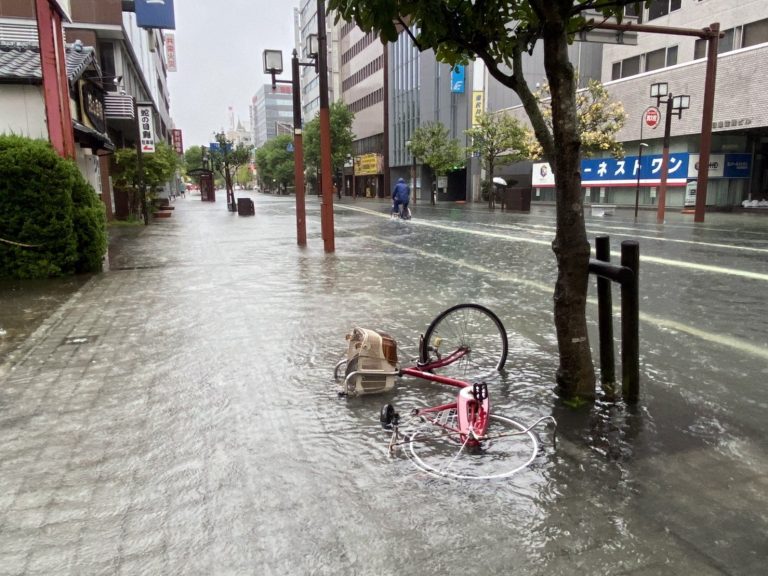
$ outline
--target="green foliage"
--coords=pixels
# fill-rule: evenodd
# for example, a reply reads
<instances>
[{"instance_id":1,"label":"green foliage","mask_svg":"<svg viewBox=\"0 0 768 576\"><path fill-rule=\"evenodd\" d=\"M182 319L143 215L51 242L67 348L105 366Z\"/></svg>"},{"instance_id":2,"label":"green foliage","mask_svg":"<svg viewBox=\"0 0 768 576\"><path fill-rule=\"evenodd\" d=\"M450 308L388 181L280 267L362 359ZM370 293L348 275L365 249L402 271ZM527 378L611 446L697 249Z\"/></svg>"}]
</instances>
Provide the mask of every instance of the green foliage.
<instances>
[{"instance_id":1,"label":"green foliage","mask_svg":"<svg viewBox=\"0 0 768 576\"><path fill-rule=\"evenodd\" d=\"M494 166L510 163L517 162L527 157L525 129L517 119L504 113L496 114L481 113L477 119L477 125L465 131L471 139L469 149L479 155L482 161L488 164L489 178L493 177Z\"/></svg>"},{"instance_id":2,"label":"green foliage","mask_svg":"<svg viewBox=\"0 0 768 576\"><path fill-rule=\"evenodd\" d=\"M624 156L622 144L616 140L616 136L623 126L626 120L626 114L622 103L611 99L607 90L601 82L593 79L589 81L588 86L576 93L576 108L581 144L581 153L583 157L601 156L608 154L619 158ZM552 120L551 95L547 83L535 94L548 129L553 130ZM543 152L540 145L535 144L533 137L529 134L527 138L530 143L530 158L535 159L541 158Z\"/></svg>"},{"instance_id":3,"label":"green foliage","mask_svg":"<svg viewBox=\"0 0 768 576\"><path fill-rule=\"evenodd\" d=\"M131 216L138 216L140 212L140 196L137 152L135 148L119 148L113 156L111 172L113 179L113 184L116 189L126 192L128 196L129 212ZM178 155L167 143L161 141L156 143L156 153L142 153L143 183L146 188L148 199L152 198L154 190L161 187L174 176L180 161Z\"/></svg>"},{"instance_id":4,"label":"green foliage","mask_svg":"<svg viewBox=\"0 0 768 576\"><path fill-rule=\"evenodd\" d=\"M331 150L331 159L332 173L336 174L342 172L346 159L352 152L352 144L355 136L352 131L352 126L354 119L354 113L342 102L333 102L329 108L329 115ZM310 171L317 171L320 166L320 126L319 115L318 115L305 125L303 132L304 158L306 166Z\"/></svg>"},{"instance_id":5,"label":"green foliage","mask_svg":"<svg viewBox=\"0 0 768 576\"><path fill-rule=\"evenodd\" d=\"M101 272L103 259L107 251L106 212L105 207L93 188L82 176L73 164L69 164L70 170L74 171L73 178L72 198L73 204L73 225L77 243L77 251L78 257L75 263L75 271L79 273L92 272Z\"/></svg>"},{"instance_id":6,"label":"green foliage","mask_svg":"<svg viewBox=\"0 0 768 576\"><path fill-rule=\"evenodd\" d=\"M255 156L255 161L258 169L259 175L268 188L272 187L273 181L285 187L294 184L294 153L287 150L288 146L292 143L293 139L291 135L280 135L270 140L257 150Z\"/></svg>"},{"instance_id":7,"label":"green foliage","mask_svg":"<svg viewBox=\"0 0 768 576\"><path fill-rule=\"evenodd\" d=\"M184 171L186 173L192 170L203 168L202 155L202 147L195 145L188 148L187 149L184 154Z\"/></svg>"},{"instance_id":8,"label":"green foliage","mask_svg":"<svg viewBox=\"0 0 768 576\"><path fill-rule=\"evenodd\" d=\"M432 168L437 175L444 175L464 164L464 152L456 139L450 138L448 129L442 124L438 122L424 124L415 130L411 137L410 151L413 155Z\"/></svg>"},{"instance_id":9,"label":"green foliage","mask_svg":"<svg viewBox=\"0 0 768 576\"><path fill-rule=\"evenodd\" d=\"M236 147L232 147L232 142L227 140L224 134L217 134L216 138L220 146L218 150L213 149L209 150L209 155L212 168L217 171L224 177L227 165L229 167L230 175L234 174L240 166L243 166L249 163L251 158L252 148L240 142Z\"/></svg>"},{"instance_id":10,"label":"green foliage","mask_svg":"<svg viewBox=\"0 0 768 576\"><path fill-rule=\"evenodd\" d=\"M92 188L85 180L73 162L59 158L48 142L15 136L0 136L0 263L0 277L43 278L81 272L101 270L101 262L106 250L106 226L103 207Z\"/></svg>"}]
</instances>

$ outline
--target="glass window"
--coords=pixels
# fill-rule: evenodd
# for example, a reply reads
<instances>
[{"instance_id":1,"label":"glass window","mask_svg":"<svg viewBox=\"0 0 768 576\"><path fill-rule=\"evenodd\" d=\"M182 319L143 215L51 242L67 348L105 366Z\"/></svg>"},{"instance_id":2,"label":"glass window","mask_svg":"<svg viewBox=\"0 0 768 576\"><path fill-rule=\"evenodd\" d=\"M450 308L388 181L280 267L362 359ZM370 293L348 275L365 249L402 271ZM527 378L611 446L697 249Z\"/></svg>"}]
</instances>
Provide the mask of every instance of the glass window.
<instances>
[{"instance_id":1,"label":"glass window","mask_svg":"<svg viewBox=\"0 0 768 576\"><path fill-rule=\"evenodd\" d=\"M622 61L622 78L639 74L640 72L640 56L634 56L636 57L629 58Z\"/></svg>"},{"instance_id":2,"label":"glass window","mask_svg":"<svg viewBox=\"0 0 768 576\"><path fill-rule=\"evenodd\" d=\"M631 17L637 17L637 23L642 23L643 5L641 1L636 3L625 6L625 15Z\"/></svg>"},{"instance_id":3,"label":"glass window","mask_svg":"<svg viewBox=\"0 0 768 576\"><path fill-rule=\"evenodd\" d=\"M707 53L707 40L703 39L697 39L695 42L694 55L694 59L701 59L706 57Z\"/></svg>"},{"instance_id":4,"label":"glass window","mask_svg":"<svg viewBox=\"0 0 768 576\"><path fill-rule=\"evenodd\" d=\"M621 78L621 62L616 62L612 64L612 72L611 79L614 80Z\"/></svg>"},{"instance_id":5,"label":"glass window","mask_svg":"<svg viewBox=\"0 0 768 576\"><path fill-rule=\"evenodd\" d=\"M677 64L678 46L667 47L666 66L672 66Z\"/></svg>"},{"instance_id":6,"label":"glass window","mask_svg":"<svg viewBox=\"0 0 768 576\"><path fill-rule=\"evenodd\" d=\"M724 35L720 40L718 46L718 54L728 52L734 49L734 29L732 28L724 31Z\"/></svg>"},{"instance_id":7,"label":"glass window","mask_svg":"<svg viewBox=\"0 0 768 576\"><path fill-rule=\"evenodd\" d=\"M669 0L654 0L651 5L648 9L648 19L651 20L667 15L669 12Z\"/></svg>"},{"instance_id":8,"label":"glass window","mask_svg":"<svg viewBox=\"0 0 768 576\"><path fill-rule=\"evenodd\" d=\"M656 70L665 67L665 57L666 49L663 48L661 49L650 52L645 55L645 70L648 71Z\"/></svg>"},{"instance_id":9,"label":"glass window","mask_svg":"<svg viewBox=\"0 0 768 576\"><path fill-rule=\"evenodd\" d=\"M748 24L744 25L743 30L743 36L742 47L746 47L768 42L768 18Z\"/></svg>"}]
</instances>

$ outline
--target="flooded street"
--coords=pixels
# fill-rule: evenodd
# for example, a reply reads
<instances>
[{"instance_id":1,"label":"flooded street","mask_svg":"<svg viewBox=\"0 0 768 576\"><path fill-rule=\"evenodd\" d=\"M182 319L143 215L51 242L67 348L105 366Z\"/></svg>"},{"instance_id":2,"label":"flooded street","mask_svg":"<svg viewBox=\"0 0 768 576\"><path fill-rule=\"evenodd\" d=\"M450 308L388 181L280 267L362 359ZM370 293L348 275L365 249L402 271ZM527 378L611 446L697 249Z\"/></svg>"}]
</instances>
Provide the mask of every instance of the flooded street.
<instances>
[{"instance_id":1,"label":"flooded street","mask_svg":"<svg viewBox=\"0 0 768 576\"><path fill-rule=\"evenodd\" d=\"M308 248L296 247L294 198L253 194L256 217L239 217L194 196L176 201L173 217L144 228L114 229L109 271L76 286L26 339L18 338L0 366L0 574L250 574L257 575L634 574L761 575L768 563L768 325L765 320L768 279L768 217L712 214L702 226L676 213L661 227L648 212L634 225L629 211L602 218L587 217L589 235L609 234L616 256L622 239L640 241L640 350L641 400L636 409L606 404L576 410L560 405L553 392L557 349L552 315L554 210L544 207L527 214L495 213L453 205L413 206L413 221L390 221L387 203L347 200L335 208L336 253L323 254L317 198L308 198ZM505 373L492 386L494 411L527 423L551 414L559 423L556 447L550 432L540 428L541 450L531 466L507 480L477 483L433 478L417 470L405 456L390 458L378 411L388 401L405 414L410 408L451 401L451 389L405 378L385 396L339 399L332 369L346 351L345 334L355 325L383 330L396 338L402 364L417 354L419 335L439 312L459 302L478 302L496 312L508 331L510 351ZM598 358L594 279L588 312L593 357ZM20 311L51 295L43 290L13 308ZM0 327L11 331L4 287Z\"/></svg>"}]
</instances>

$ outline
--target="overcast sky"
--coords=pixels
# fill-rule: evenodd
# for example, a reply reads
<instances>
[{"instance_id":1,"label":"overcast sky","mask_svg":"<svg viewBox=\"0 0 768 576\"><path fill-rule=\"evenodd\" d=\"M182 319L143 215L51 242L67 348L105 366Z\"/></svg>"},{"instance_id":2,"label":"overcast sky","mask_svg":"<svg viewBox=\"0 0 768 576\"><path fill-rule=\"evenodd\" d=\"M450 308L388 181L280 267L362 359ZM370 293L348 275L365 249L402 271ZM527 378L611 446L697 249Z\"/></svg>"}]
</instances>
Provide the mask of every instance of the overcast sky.
<instances>
[{"instance_id":1,"label":"overcast sky","mask_svg":"<svg viewBox=\"0 0 768 576\"><path fill-rule=\"evenodd\" d=\"M234 107L235 122L240 119L245 127L249 127L249 105L259 86L269 82L269 77L263 74L262 53L264 49L281 49L283 53L284 67L290 70L289 59L294 43L293 9L298 5L298 0L175 0L177 72L168 74L171 99L171 112L176 127L183 131L184 146L209 144L213 132L229 127L228 107Z\"/></svg>"}]
</instances>

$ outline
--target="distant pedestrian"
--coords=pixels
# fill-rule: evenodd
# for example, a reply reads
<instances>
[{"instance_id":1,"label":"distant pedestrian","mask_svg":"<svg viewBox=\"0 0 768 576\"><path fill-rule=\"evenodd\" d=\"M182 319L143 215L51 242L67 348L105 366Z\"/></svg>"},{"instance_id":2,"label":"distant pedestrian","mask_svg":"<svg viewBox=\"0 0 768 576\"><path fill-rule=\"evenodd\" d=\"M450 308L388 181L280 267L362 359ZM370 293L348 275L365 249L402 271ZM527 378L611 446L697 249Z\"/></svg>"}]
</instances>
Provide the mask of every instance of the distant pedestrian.
<instances>
[{"instance_id":1,"label":"distant pedestrian","mask_svg":"<svg viewBox=\"0 0 768 576\"><path fill-rule=\"evenodd\" d=\"M333 187L334 192L338 199L339 200L341 200L341 191L337 183L334 182Z\"/></svg>"}]
</instances>

